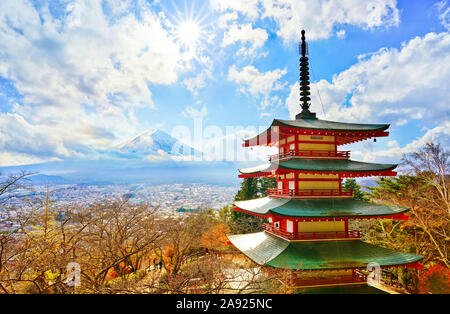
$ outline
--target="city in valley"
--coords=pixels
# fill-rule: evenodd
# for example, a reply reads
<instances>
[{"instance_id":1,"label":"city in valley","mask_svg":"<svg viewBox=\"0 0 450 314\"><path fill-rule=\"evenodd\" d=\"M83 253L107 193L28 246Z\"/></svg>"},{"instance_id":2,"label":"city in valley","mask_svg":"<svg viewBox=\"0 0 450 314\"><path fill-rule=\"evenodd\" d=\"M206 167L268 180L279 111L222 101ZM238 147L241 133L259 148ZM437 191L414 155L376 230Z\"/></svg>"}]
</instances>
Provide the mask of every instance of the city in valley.
<instances>
[{"instance_id":1,"label":"city in valley","mask_svg":"<svg viewBox=\"0 0 450 314\"><path fill-rule=\"evenodd\" d=\"M104 185L75 184L55 185L51 186L43 185L32 186L31 190L24 190L18 193L19 198L11 198L0 214L0 229L12 228L11 223L4 222L9 219L8 208L20 207L18 205L23 205L24 199L45 200L48 192L51 207L55 209L68 207L92 205L98 202L123 198L129 198L130 202L135 203L147 203L154 207L158 207L158 212L163 216L178 216L188 212L211 209L218 210L232 203L234 197L238 189L238 186L224 186L200 183L150 185L144 184L120 185L116 184Z\"/></svg>"}]
</instances>

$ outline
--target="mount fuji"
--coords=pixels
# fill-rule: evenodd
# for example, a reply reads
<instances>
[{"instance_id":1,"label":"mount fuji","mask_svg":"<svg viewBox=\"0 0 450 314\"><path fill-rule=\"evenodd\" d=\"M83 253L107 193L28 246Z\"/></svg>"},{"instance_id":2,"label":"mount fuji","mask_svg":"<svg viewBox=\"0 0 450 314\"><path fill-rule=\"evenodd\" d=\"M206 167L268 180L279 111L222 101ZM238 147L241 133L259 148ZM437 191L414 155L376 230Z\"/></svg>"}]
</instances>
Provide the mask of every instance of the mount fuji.
<instances>
[{"instance_id":1,"label":"mount fuji","mask_svg":"<svg viewBox=\"0 0 450 314\"><path fill-rule=\"evenodd\" d=\"M159 184L197 182L223 184L238 182L234 170L235 166L232 162L218 161L214 162L198 161L192 157L203 156L201 152L179 141L165 132L158 129L150 129L119 145L96 151L93 157L81 158L67 158L63 160L36 164L0 168L0 172L4 174L13 173L23 170L37 174L30 179L37 184L66 184L70 183L95 184L113 184L144 183Z\"/></svg>"},{"instance_id":2,"label":"mount fuji","mask_svg":"<svg viewBox=\"0 0 450 314\"><path fill-rule=\"evenodd\" d=\"M118 146L118 156L121 156L131 158L141 158L150 161L159 161L168 160L174 157L176 161L183 158L188 159L194 155L202 154L200 152L174 138L165 132L158 129L150 129L140 134L134 138Z\"/></svg>"}]
</instances>

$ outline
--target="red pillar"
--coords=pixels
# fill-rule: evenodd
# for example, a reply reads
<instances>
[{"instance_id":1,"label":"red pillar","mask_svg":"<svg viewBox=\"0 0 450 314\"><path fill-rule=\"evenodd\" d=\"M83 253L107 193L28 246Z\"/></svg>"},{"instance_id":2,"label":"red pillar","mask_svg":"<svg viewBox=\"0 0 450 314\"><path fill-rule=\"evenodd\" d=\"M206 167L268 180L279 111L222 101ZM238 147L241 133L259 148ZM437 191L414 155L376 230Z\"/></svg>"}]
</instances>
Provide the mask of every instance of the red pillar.
<instances>
[{"instance_id":1,"label":"red pillar","mask_svg":"<svg viewBox=\"0 0 450 314\"><path fill-rule=\"evenodd\" d=\"M293 221L293 232L295 238L298 233L298 221L295 219L291 220Z\"/></svg>"}]
</instances>

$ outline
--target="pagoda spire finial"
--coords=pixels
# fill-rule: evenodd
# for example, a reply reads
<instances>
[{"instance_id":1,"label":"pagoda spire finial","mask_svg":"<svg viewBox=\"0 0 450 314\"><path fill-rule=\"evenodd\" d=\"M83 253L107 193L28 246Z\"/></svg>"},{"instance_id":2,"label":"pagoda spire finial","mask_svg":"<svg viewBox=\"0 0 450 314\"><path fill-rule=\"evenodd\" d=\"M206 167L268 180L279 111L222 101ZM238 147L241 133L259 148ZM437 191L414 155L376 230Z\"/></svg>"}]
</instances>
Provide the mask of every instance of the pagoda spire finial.
<instances>
[{"instance_id":1,"label":"pagoda spire finial","mask_svg":"<svg viewBox=\"0 0 450 314\"><path fill-rule=\"evenodd\" d=\"M299 48L299 52L301 56L300 59L300 99L302 111L297 115L296 114L296 119L305 119L303 118L312 119L316 119L316 114L309 111L310 103L308 102L312 99L309 96L310 85L309 70L307 52L307 46L305 38L305 30L301 30L301 43Z\"/></svg>"}]
</instances>

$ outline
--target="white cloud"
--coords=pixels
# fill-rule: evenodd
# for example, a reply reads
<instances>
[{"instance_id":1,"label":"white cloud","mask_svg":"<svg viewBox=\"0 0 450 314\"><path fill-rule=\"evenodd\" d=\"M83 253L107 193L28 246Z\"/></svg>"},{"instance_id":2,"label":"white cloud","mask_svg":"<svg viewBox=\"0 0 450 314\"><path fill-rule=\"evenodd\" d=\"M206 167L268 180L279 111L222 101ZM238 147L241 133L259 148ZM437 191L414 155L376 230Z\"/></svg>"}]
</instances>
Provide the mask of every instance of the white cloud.
<instances>
[{"instance_id":1,"label":"white cloud","mask_svg":"<svg viewBox=\"0 0 450 314\"><path fill-rule=\"evenodd\" d=\"M273 115L273 113L269 112L261 112L260 114L260 118L268 117L272 117Z\"/></svg>"},{"instance_id":2,"label":"white cloud","mask_svg":"<svg viewBox=\"0 0 450 314\"><path fill-rule=\"evenodd\" d=\"M371 143L367 145L351 145L357 150L352 152L352 156L355 155L360 159L366 162L399 162L404 154L415 152L422 147L428 142L441 143L443 147L447 147L450 143L450 121L442 121L438 126L426 131L424 135L409 143L402 147L398 145L397 141L388 141L386 148L377 151L373 151L373 146Z\"/></svg>"},{"instance_id":3,"label":"white cloud","mask_svg":"<svg viewBox=\"0 0 450 314\"><path fill-rule=\"evenodd\" d=\"M38 104L51 102L58 104L63 99L70 102L82 102L109 105L108 95L119 95L120 104L126 106L132 103L151 105L151 94L146 83L169 84L176 81L180 55L178 49L156 15L148 10L142 11L141 21L131 14L118 18L111 24L104 14L99 2L81 1L72 2L63 21L56 20L46 13L39 12L31 5L26 2L2 2L0 10L1 14L0 19L2 26L0 34L0 47L3 53L2 58L1 75L15 81L17 89L25 94L24 102Z\"/></svg>"},{"instance_id":4,"label":"white cloud","mask_svg":"<svg viewBox=\"0 0 450 314\"><path fill-rule=\"evenodd\" d=\"M51 133L47 134L48 128L44 128L31 125L20 115L12 113L0 113L0 146L2 151L13 152L24 155L27 154L42 156L47 157L55 155L62 156L69 156L72 152L66 147L61 139Z\"/></svg>"},{"instance_id":5,"label":"white cloud","mask_svg":"<svg viewBox=\"0 0 450 314\"><path fill-rule=\"evenodd\" d=\"M250 126L245 128L238 126L227 128L225 135L219 129L215 132L211 132L210 136L204 138L200 146L205 154L206 160L223 160L236 162L259 161L267 162L267 156L271 154L275 154L276 148L264 146L253 147L250 149L242 146L242 139L251 136L253 136L265 130L267 126L260 127L258 132L255 127Z\"/></svg>"},{"instance_id":6,"label":"white cloud","mask_svg":"<svg viewBox=\"0 0 450 314\"><path fill-rule=\"evenodd\" d=\"M264 110L270 107L280 106L282 102L278 96L271 96L272 92L284 89L287 83L283 83L278 80L287 73L286 69L277 69L265 72L259 72L258 69L251 65L246 66L239 72L234 65L229 68L227 79L238 84L239 84L239 91L244 94L249 95L255 98L261 99L260 110Z\"/></svg>"},{"instance_id":7,"label":"white cloud","mask_svg":"<svg viewBox=\"0 0 450 314\"><path fill-rule=\"evenodd\" d=\"M412 119L421 119L433 124L437 121L441 121L449 118L449 111L448 100L450 96L450 91L447 86L450 79L450 33L444 33L438 34L430 33L422 37L417 37L403 44L401 49L382 49L376 53L360 58L358 63L346 70L334 76L331 83L325 80L321 80L311 86L312 110L322 115L321 99L324 105L325 117L330 120L336 120L368 122L386 122L401 125ZM300 111L297 98L298 92L298 86L291 86L291 93L286 101L291 117ZM318 98L317 88L321 92Z\"/></svg>"},{"instance_id":8,"label":"white cloud","mask_svg":"<svg viewBox=\"0 0 450 314\"><path fill-rule=\"evenodd\" d=\"M299 92L300 94L299 88L299 84L298 82L296 83L291 85L290 88L290 92L286 100L286 105L289 111L290 115L290 119L295 119L295 117L301 110L299 98Z\"/></svg>"},{"instance_id":9,"label":"white cloud","mask_svg":"<svg viewBox=\"0 0 450 314\"><path fill-rule=\"evenodd\" d=\"M235 24L231 25L228 29L224 34L222 45L224 47L240 42L243 46L238 50L237 54L247 56L253 56L256 50L262 47L268 38L268 34L264 29L258 28L253 28L251 23L242 25ZM246 44L246 43L249 43L248 48Z\"/></svg>"},{"instance_id":10,"label":"white cloud","mask_svg":"<svg viewBox=\"0 0 450 314\"><path fill-rule=\"evenodd\" d=\"M138 2L139 18L133 14L129 2L108 1L109 14L104 13L100 2L83 0L68 1L61 4L63 12L57 20L44 3L38 10L28 1L0 1L0 76L12 81L14 86L23 97L19 103L12 106L11 115L1 116L9 124L20 121L15 127L16 132L6 128L6 124L1 125L0 151L8 148L10 153L24 154L25 147L30 147L30 154L66 156L82 151L88 152L90 147L110 144L120 138L126 138L137 133L139 127L135 118L136 109L144 107L154 108L149 84L172 84L178 80L178 73L189 66L173 36L166 29L163 18L151 11L147 4ZM11 143L25 143L20 134L27 134L33 145L20 147Z\"/></svg>"},{"instance_id":11,"label":"white cloud","mask_svg":"<svg viewBox=\"0 0 450 314\"><path fill-rule=\"evenodd\" d=\"M396 0L390 0L363 1L357 0L325 0L321 1L295 0L284 0L272 1L264 0L264 17L273 18L277 23L279 27L278 35L287 43L291 41L297 41L299 37L299 27L308 30L308 38L312 40L331 37L333 29L336 25L349 24L368 29L379 26L387 27L399 24L399 12L396 6Z\"/></svg>"},{"instance_id":12,"label":"white cloud","mask_svg":"<svg viewBox=\"0 0 450 314\"><path fill-rule=\"evenodd\" d=\"M450 6L448 1L446 0L442 0L444 1L437 2L435 5L436 8L438 13L438 17L442 25L448 30L450 30Z\"/></svg>"},{"instance_id":13,"label":"white cloud","mask_svg":"<svg viewBox=\"0 0 450 314\"><path fill-rule=\"evenodd\" d=\"M186 77L182 82L186 89L190 91L193 95L198 96L198 90L202 89L208 85L208 80L214 80L213 72L214 68L214 60L210 56L204 55L204 49L197 47L199 48L187 53L193 55L191 63L187 65L187 69L191 72L197 74L190 77Z\"/></svg>"},{"instance_id":14,"label":"white cloud","mask_svg":"<svg viewBox=\"0 0 450 314\"><path fill-rule=\"evenodd\" d=\"M340 39L344 39L346 34L346 31L344 30L340 30L336 32L336 36Z\"/></svg>"},{"instance_id":15,"label":"white cloud","mask_svg":"<svg viewBox=\"0 0 450 314\"><path fill-rule=\"evenodd\" d=\"M55 157L43 158L27 155L29 154L25 154L6 152L0 152L0 167L18 166L31 164L48 162L53 161L59 161L60 159Z\"/></svg>"},{"instance_id":16,"label":"white cloud","mask_svg":"<svg viewBox=\"0 0 450 314\"><path fill-rule=\"evenodd\" d=\"M397 141L395 140L390 140L389 142L388 140L387 146L390 147L397 147L399 146Z\"/></svg>"},{"instance_id":17,"label":"white cloud","mask_svg":"<svg viewBox=\"0 0 450 314\"><path fill-rule=\"evenodd\" d=\"M189 117L192 119L201 119L206 117L207 115L207 109L205 105L204 105L200 108L195 108L198 107L198 103L197 102L197 106L188 106L184 109L183 113L184 115Z\"/></svg>"},{"instance_id":18,"label":"white cloud","mask_svg":"<svg viewBox=\"0 0 450 314\"><path fill-rule=\"evenodd\" d=\"M218 27L223 28L224 28L228 27L229 23L230 23L237 20L238 19L238 15L237 12L233 11L235 12L229 12L223 13L219 16L218 21Z\"/></svg>"},{"instance_id":19,"label":"white cloud","mask_svg":"<svg viewBox=\"0 0 450 314\"><path fill-rule=\"evenodd\" d=\"M280 97L276 95L271 95L271 92L283 90L288 82L280 82L280 78L284 76L287 72L286 69L277 69L265 72L259 72L258 69L251 65L244 66L241 71L237 70L235 65L232 65L228 70L228 74L227 79L232 82L239 84L239 91L243 94L251 96L260 100L259 110L264 110L273 109L282 105L282 101Z\"/></svg>"},{"instance_id":20,"label":"white cloud","mask_svg":"<svg viewBox=\"0 0 450 314\"><path fill-rule=\"evenodd\" d=\"M198 93L198 90L207 86L207 81L208 79L212 79L212 74L210 70L206 69L205 69L197 75L193 77L187 78L183 80L183 84L186 88L188 90L195 95L199 94Z\"/></svg>"},{"instance_id":21,"label":"white cloud","mask_svg":"<svg viewBox=\"0 0 450 314\"><path fill-rule=\"evenodd\" d=\"M279 79L287 73L286 69L276 69L272 71L263 72L259 72L258 69L251 65L246 66L240 71L236 69L236 66L232 65L229 69L228 75L227 79L240 85L239 89L242 93L249 94L254 97L263 96L268 96L272 91L279 90L284 88L284 84L280 83Z\"/></svg>"},{"instance_id":22,"label":"white cloud","mask_svg":"<svg viewBox=\"0 0 450 314\"><path fill-rule=\"evenodd\" d=\"M300 27L306 29L310 40L327 38L334 34L334 28L338 25L352 25L366 29L371 29L375 27L387 27L399 25L400 16L396 0L374 0L370 1L352 0L318 0L314 1L306 0L241 0L223 1L214 0L213 6L216 10L230 12L239 12L244 16L254 20L258 18L262 19L266 18L273 19L277 24L279 29L277 33L283 40L286 44L292 41L298 41L300 29Z\"/></svg>"},{"instance_id":23,"label":"white cloud","mask_svg":"<svg viewBox=\"0 0 450 314\"><path fill-rule=\"evenodd\" d=\"M256 19L259 15L259 10L258 5L261 0L229 0L225 1L221 0L211 0L210 3L212 8L216 10L223 11L227 11L238 12L247 17L251 19Z\"/></svg>"}]
</instances>

